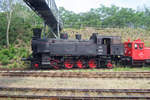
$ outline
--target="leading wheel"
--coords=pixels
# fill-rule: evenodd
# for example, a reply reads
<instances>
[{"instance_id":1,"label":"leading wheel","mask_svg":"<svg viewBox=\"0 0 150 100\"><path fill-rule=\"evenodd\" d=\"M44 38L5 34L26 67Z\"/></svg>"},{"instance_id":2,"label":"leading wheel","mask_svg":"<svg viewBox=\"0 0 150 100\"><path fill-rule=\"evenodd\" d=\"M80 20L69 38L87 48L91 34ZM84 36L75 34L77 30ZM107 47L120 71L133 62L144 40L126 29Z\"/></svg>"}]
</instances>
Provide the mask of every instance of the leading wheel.
<instances>
[{"instance_id":1,"label":"leading wheel","mask_svg":"<svg viewBox=\"0 0 150 100\"><path fill-rule=\"evenodd\" d=\"M37 62L33 62L32 60L31 64L31 68L37 70L35 69L39 69L40 68L40 64Z\"/></svg>"}]
</instances>

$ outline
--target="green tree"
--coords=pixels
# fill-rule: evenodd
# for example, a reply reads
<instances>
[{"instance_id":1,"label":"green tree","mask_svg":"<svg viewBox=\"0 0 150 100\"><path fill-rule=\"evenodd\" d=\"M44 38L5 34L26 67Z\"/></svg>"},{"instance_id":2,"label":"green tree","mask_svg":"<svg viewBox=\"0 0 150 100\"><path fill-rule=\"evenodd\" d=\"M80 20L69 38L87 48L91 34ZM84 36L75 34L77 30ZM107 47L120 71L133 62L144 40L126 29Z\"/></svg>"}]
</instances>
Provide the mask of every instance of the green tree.
<instances>
[{"instance_id":1,"label":"green tree","mask_svg":"<svg viewBox=\"0 0 150 100\"><path fill-rule=\"evenodd\" d=\"M14 0L2 0L1 2L1 6L0 6L2 11L6 12L7 24L6 38L7 43L7 47L9 47L9 34L11 22L12 16L13 10L14 12L13 5L15 2Z\"/></svg>"}]
</instances>

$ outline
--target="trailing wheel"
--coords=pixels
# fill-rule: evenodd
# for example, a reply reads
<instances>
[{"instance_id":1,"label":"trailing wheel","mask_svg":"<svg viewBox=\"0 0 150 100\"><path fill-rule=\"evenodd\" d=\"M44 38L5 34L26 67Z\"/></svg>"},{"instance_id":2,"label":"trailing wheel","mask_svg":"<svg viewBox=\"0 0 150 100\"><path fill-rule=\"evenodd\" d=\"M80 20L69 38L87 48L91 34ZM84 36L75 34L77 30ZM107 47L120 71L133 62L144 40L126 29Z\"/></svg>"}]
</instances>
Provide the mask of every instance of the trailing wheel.
<instances>
[{"instance_id":1,"label":"trailing wheel","mask_svg":"<svg viewBox=\"0 0 150 100\"><path fill-rule=\"evenodd\" d=\"M90 59L88 62L89 67L93 69L97 67L97 63L95 59Z\"/></svg>"},{"instance_id":2,"label":"trailing wheel","mask_svg":"<svg viewBox=\"0 0 150 100\"><path fill-rule=\"evenodd\" d=\"M110 62L112 61L108 61L107 66L108 69L112 69L113 68L113 64Z\"/></svg>"}]
</instances>

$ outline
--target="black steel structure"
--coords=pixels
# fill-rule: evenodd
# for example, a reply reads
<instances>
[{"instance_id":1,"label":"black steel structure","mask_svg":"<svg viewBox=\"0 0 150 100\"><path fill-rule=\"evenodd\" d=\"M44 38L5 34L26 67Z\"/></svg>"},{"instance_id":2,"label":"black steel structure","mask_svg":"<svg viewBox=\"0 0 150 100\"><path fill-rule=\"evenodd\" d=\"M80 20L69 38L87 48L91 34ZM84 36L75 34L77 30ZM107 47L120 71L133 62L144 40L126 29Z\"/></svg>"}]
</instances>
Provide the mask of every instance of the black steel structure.
<instances>
[{"instance_id":1,"label":"black steel structure","mask_svg":"<svg viewBox=\"0 0 150 100\"><path fill-rule=\"evenodd\" d=\"M60 32L63 27L62 21L59 16L59 12L56 5L54 0L24 0L25 3L35 12L44 20L45 24L47 24L57 36L58 34L58 28L59 26L59 30Z\"/></svg>"}]
</instances>

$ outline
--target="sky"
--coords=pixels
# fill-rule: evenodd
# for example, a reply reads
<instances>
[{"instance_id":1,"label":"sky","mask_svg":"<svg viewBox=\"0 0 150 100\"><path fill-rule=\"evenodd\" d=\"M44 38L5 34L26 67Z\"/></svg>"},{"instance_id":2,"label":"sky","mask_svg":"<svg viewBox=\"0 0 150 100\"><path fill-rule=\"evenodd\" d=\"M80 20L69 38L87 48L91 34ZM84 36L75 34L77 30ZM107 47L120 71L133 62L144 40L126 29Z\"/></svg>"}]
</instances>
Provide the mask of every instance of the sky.
<instances>
[{"instance_id":1,"label":"sky","mask_svg":"<svg viewBox=\"0 0 150 100\"><path fill-rule=\"evenodd\" d=\"M136 10L139 9L143 8L144 6L149 7L150 7L150 0L55 0L58 7L63 7L68 10L73 11L76 13L85 12L89 11L92 8L96 8L100 7L101 4L106 6L109 7L112 5L117 5L115 6L121 7L132 8Z\"/></svg>"}]
</instances>

